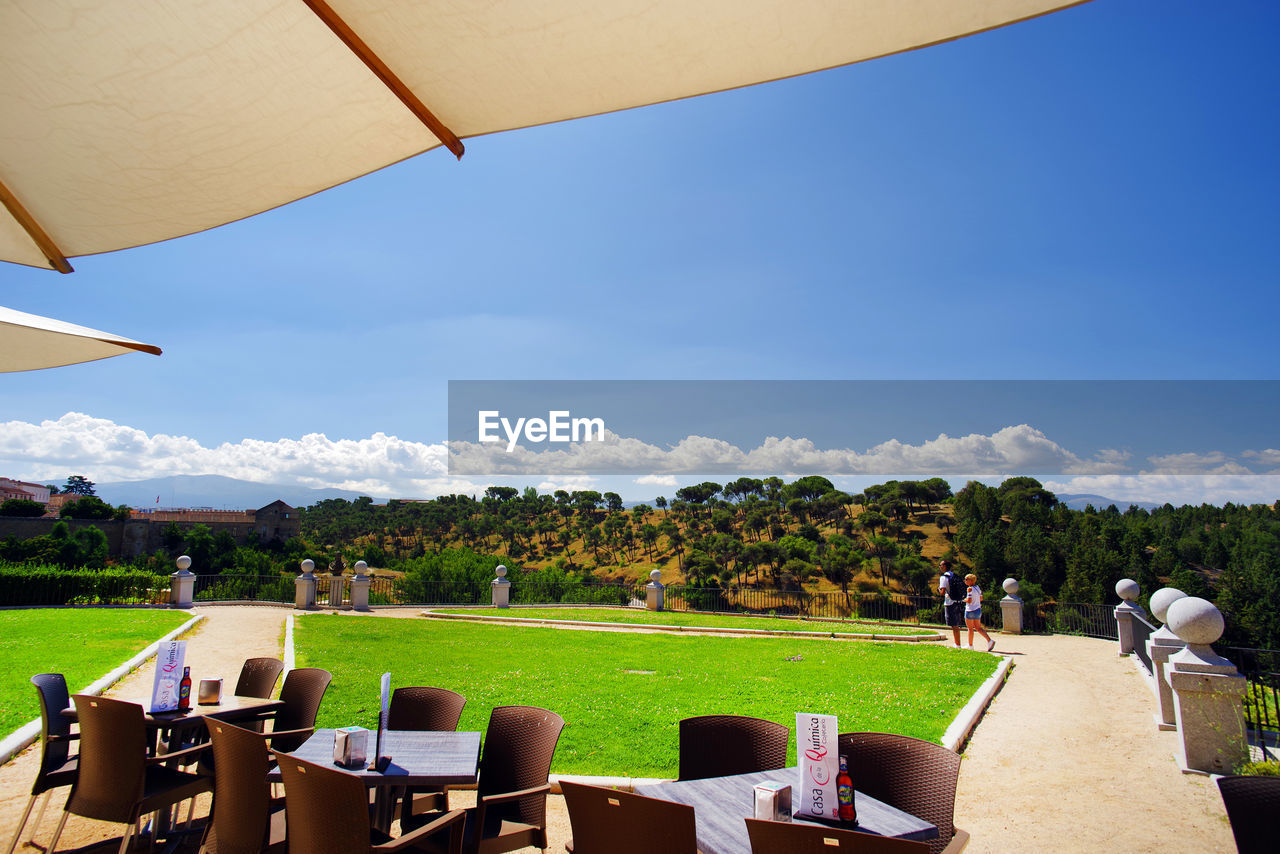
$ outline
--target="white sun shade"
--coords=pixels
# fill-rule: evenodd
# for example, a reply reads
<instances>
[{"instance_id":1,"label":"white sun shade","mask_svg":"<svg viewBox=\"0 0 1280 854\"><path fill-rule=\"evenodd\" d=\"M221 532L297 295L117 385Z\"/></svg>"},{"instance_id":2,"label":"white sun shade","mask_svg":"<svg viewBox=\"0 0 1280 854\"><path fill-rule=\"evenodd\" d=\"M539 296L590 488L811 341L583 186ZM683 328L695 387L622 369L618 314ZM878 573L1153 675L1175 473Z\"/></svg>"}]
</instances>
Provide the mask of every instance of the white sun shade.
<instances>
[{"instance_id":1,"label":"white sun shade","mask_svg":"<svg viewBox=\"0 0 1280 854\"><path fill-rule=\"evenodd\" d=\"M97 360L137 351L161 355L161 348L97 330L0 306L0 372L27 371Z\"/></svg>"},{"instance_id":2,"label":"white sun shade","mask_svg":"<svg viewBox=\"0 0 1280 854\"><path fill-rule=\"evenodd\" d=\"M214 227L307 196L442 144L409 102L415 99L453 135L462 138L634 107L811 72L945 41L1073 5L1059 0L451 0L73 0L10 0L0 5L0 203L0 260L67 269L66 258L145 244Z\"/></svg>"}]
</instances>

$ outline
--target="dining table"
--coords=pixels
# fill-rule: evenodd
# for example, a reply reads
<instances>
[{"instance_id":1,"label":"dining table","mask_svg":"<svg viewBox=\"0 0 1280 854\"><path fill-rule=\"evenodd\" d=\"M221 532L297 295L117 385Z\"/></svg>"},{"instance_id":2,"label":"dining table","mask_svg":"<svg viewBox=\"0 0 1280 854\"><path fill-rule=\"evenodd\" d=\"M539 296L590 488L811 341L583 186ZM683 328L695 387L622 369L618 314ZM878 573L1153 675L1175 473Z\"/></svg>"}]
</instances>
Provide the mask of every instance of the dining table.
<instances>
[{"instance_id":1,"label":"dining table","mask_svg":"<svg viewBox=\"0 0 1280 854\"><path fill-rule=\"evenodd\" d=\"M636 793L694 807L698 851L702 854L752 854L745 819L754 816L755 797L754 786L767 782L776 782L791 785L793 810L799 808L800 769L796 766L728 776L636 786ZM795 822L820 826L855 830L872 834L924 841L937 838L940 834L936 826L913 815L855 790L856 824L792 817Z\"/></svg>"},{"instance_id":2,"label":"dining table","mask_svg":"<svg viewBox=\"0 0 1280 854\"><path fill-rule=\"evenodd\" d=\"M318 729L301 746L289 754L299 759L336 768L357 777L375 793L372 824L377 829L387 833L395 816L395 806L406 789L419 787L440 788L450 786L476 783L482 734L477 731L413 731L389 730L385 732L380 751L390 759L382 770L373 769L376 733L369 732L367 761L353 768L338 764L334 759L335 729ZM273 768L267 778L274 783L282 780L278 768Z\"/></svg>"}]
</instances>

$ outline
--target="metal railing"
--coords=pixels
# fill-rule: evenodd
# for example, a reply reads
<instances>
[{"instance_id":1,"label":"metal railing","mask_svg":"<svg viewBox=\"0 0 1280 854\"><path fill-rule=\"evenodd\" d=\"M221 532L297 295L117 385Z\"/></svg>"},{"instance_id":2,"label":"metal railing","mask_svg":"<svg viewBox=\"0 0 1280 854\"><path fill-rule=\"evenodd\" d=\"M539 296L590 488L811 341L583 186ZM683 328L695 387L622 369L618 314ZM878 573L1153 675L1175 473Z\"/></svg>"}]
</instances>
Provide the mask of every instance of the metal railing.
<instances>
[{"instance_id":1,"label":"metal railing","mask_svg":"<svg viewBox=\"0 0 1280 854\"><path fill-rule=\"evenodd\" d=\"M1155 671L1147 648L1147 643L1151 634L1158 629L1141 616L1135 614L1132 618L1132 630L1134 649L1134 653L1142 663L1148 674L1154 675Z\"/></svg>"},{"instance_id":2,"label":"metal railing","mask_svg":"<svg viewBox=\"0 0 1280 854\"><path fill-rule=\"evenodd\" d=\"M935 597L895 593L865 593L813 592L801 590L767 590L748 588L704 588L666 586L664 596L666 609L677 611L705 611L765 615L789 615L837 619L873 619L915 623L928 622L935 623L941 620L941 600Z\"/></svg>"},{"instance_id":3,"label":"metal railing","mask_svg":"<svg viewBox=\"0 0 1280 854\"><path fill-rule=\"evenodd\" d=\"M1045 602L1024 605L1024 631L1035 633L1072 634L1119 641L1119 637L1114 612L1114 606L1084 603L1068 603Z\"/></svg>"},{"instance_id":4,"label":"metal railing","mask_svg":"<svg viewBox=\"0 0 1280 854\"><path fill-rule=\"evenodd\" d=\"M1248 690L1244 698L1244 706L1246 721L1251 733L1253 744L1260 748L1264 759L1276 759L1280 757L1277 746L1280 741L1280 650L1230 647L1219 647L1219 654L1231 661L1248 681Z\"/></svg>"},{"instance_id":5,"label":"metal railing","mask_svg":"<svg viewBox=\"0 0 1280 854\"><path fill-rule=\"evenodd\" d=\"M194 580L193 599L197 602L216 602L239 601L285 604L294 602L295 590L293 578L284 576L210 575L197 575Z\"/></svg>"},{"instance_id":6,"label":"metal railing","mask_svg":"<svg viewBox=\"0 0 1280 854\"><path fill-rule=\"evenodd\" d=\"M0 606L119 605L138 605L163 604L169 601L169 580L166 576L141 573L42 573L25 574L5 574L0 580Z\"/></svg>"}]
</instances>

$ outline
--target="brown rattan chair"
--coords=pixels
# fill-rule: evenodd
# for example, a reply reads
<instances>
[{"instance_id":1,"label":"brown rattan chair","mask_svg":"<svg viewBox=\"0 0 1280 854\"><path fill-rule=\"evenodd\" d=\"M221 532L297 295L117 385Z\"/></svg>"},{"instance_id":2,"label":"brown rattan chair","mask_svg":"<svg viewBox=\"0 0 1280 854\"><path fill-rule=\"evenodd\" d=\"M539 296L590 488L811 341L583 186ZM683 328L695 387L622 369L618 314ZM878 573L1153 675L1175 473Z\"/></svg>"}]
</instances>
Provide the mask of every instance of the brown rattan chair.
<instances>
[{"instance_id":1,"label":"brown rattan chair","mask_svg":"<svg viewBox=\"0 0 1280 854\"><path fill-rule=\"evenodd\" d=\"M1275 820L1280 808L1280 777L1248 776L1223 776L1217 781L1239 854L1255 854L1259 852L1273 852L1276 848L1276 833Z\"/></svg>"},{"instance_id":2,"label":"brown rattan chair","mask_svg":"<svg viewBox=\"0 0 1280 854\"><path fill-rule=\"evenodd\" d=\"M832 854L837 851L855 854L927 854L930 846L924 842L882 836L870 833L788 822L767 821L748 818L746 822L752 854Z\"/></svg>"},{"instance_id":3,"label":"brown rattan chair","mask_svg":"<svg viewBox=\"0 0 1280 854\"><path fill-rule=\"evenodd\" d=\"M73 814L87 818L128 825L120 844L120 854L127 851L131 835L142 815L168 808L212 789L211 778L166 767L167 763L183 760L185 752L147 757L148 738L143 707L139 704L86 695L74 695L81 737L78 775L47 851L54 852L68 816ZM192 750L208 749L206 744Z\"/></svg>"},{"instance_id":4,"label":"brown rattan chair","mask_svg":"<svg viewBox=\"0 0 1280 854\"><path fill-rule=\"evenodd\" d=\"M550 790L548 779L551 762L564 722L560 716L541 708L525 706L506 706L493 709L487 726L480 763L476 806L466 810L464 849L469 854L496 854L530 846L546 849L548 845L546 830L546 800ZM401 817L401 827L415 827L438 812L423 816Z\"/></svg>"},{"instance_id":5,"label":"brown rattan chair","mask_svg":"<svg viewBox=\"0 0 1280 854\"><path fill-rule=\"evenodd\" d=\"M268 736L211 718L208 727L214 759L214 800L204 842L208 854L258 854L263 851L279 854L287 850L284 798L272 798L267 780L271 759L267 744Z\"/></svg>"},{"instance_id":6,"label":"brown rattan chair","mask_svg":"<svg viewBox=\"0 0 1280 854\"><path fill-rule=\"evenodd\" d=\"M280 734L271 744L275 750L286 752L295 750L304 743L313 730L319 707L332 678L328 671L318 668L299 668L290 671L285 677L279 699L284 705L275 713L273 731ZM291 732L289 736L282 735L286 731Z\"/></svg>"},{"instance_id":7,"label":"brown rattan chair","mask_svg":"<svg viewBox=\"0 0 1280 854\"><path fill-rule=\"evenodd\" d=\"M264 657L247 659L243 664L234 693L239 696L262 698L270 698L284 666L283 662L276 658Z\"/></svg>"},{"instance_id":8,"label":"brown rattan chair","mask_svg":"<svg viewBox=\"0 0 1280 854\"><path fill-rule=\"evenodd\" d=\"M420 847L428 839L439 844L446 854L460 854L464 814L462 810L435 815L433 820L395 839L389 840L371 828L366 787L358 777L334 768L304 761L276 751L275 755L285 786L289 854L369 854L373 852L390 853ZM441 839L447 832L447 842Z\"/></svg>"},{"instance_id":9,"label":"brown rattan chair","mask_svg":"<svg viewBox=\"0 0 1280 854\"><path fill-rule=\"evenodd\" d=\"M695 812L692 806L601 787L561 781L561 787L569 814L573 839L565 845L566 851L579 854L697 854Z\"/></svg>"},{"instance_id":10,"label":"brown rattan chair","mask_svg":"<svg viewBox=\"0 0 1280 854\"><path fill-rule=\"evenodd\" d=\"M679 722L679 780L691 780L778 769L785 767L789 731L788 727L769 721L751 717L731 715L709 715L684 719Z\"/></svg>"},{"instance_id":11,"label":"brown rattan chair","mask_svg":"<svg viewBox=\"0 0 1280 854\"><path fill-rule=\"evenodd\" d=\"M391 730L422 731L456 731L466 700L461 694L444 688L422 686L418 687L403 687L395 689L390 699L387 728ZM405 815L447 809L447 797L442 789L412 788L403 793L402 811Z\"/></svg>"},{"instance_id":12,"label":"brown rattan chair","mask_svg":"<svg viewBox=\"0 0 1280 854\"><path fill-rule=\"evenodd\" d=\"M69 696L65 678L60 673L45 673L31 677L30 681L35 686L39 696L42 728L41 739L42 752L40 765L21 819L5 854L12 854L25 827L35 801L41 794L45 794L32 829L33 837L40 824L54 789L74 784L77 774L77 758L70 755L70 742L80 736L71 732L71 721L60 713L69 706Z\"/></svg>"},{"instance_id":13,"label":"brown rattan chair","mask_svg":"<svg viewBox=\"0 0 1280 854\"><path fill-rule=\"evenodd\" d=\"M928 843L934 854L960 852L969 841L969 833L954 827L954 806L961 759L958 754L939 745L918 739L894 734L860 732L839 734L838 753L847 757L849 772L856 790L936 825L940 836Z\"/></svg>"}]
</instances>

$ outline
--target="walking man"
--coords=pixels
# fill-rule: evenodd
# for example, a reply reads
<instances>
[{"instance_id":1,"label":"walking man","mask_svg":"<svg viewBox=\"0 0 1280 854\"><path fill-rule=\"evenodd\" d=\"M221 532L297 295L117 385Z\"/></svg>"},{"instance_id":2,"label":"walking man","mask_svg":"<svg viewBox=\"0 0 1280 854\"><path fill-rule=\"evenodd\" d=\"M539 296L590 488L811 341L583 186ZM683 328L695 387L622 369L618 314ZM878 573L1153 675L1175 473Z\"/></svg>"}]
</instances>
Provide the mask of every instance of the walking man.
<instances>
[{"instance_id":1,"label":"walking man","mask_svg":"<svg viewBox=\"0 0 1280 854\"><path fill-rule=\"evenodd\" d=\"M951 568L951 562L946 559L942 559L939 564L941 571L938 587L944 598L943 605L945 623L952 629L956 649L961 647L961 627L964 619L965 597L962 583Z\"/></svg>"}]
</instances>

